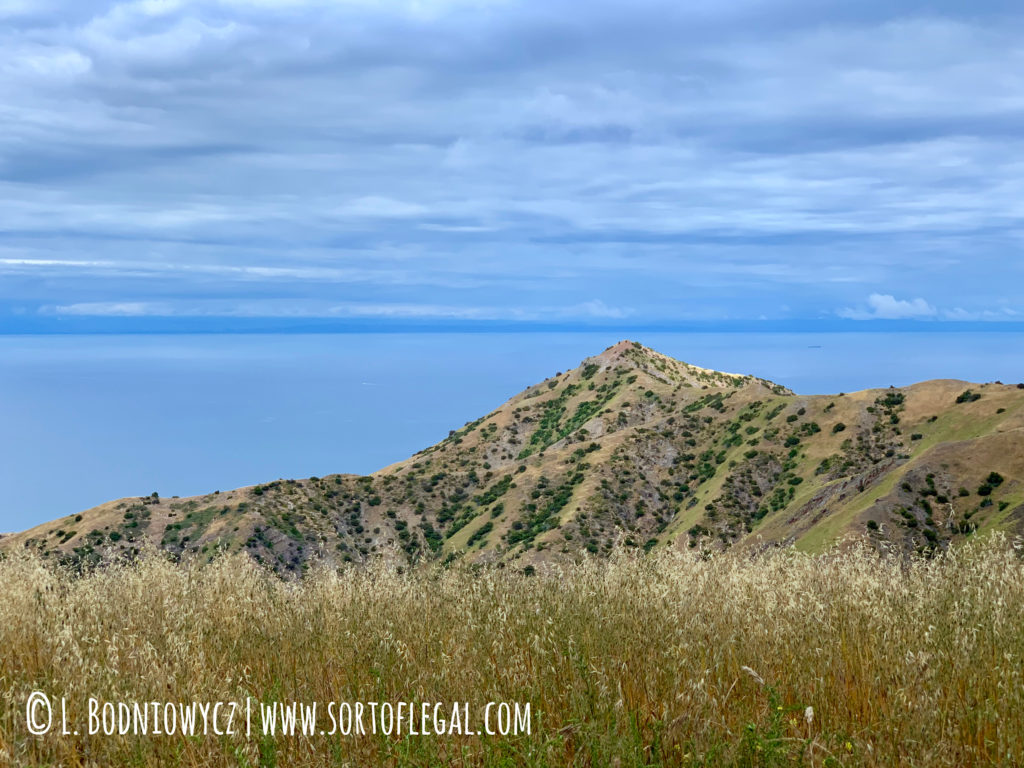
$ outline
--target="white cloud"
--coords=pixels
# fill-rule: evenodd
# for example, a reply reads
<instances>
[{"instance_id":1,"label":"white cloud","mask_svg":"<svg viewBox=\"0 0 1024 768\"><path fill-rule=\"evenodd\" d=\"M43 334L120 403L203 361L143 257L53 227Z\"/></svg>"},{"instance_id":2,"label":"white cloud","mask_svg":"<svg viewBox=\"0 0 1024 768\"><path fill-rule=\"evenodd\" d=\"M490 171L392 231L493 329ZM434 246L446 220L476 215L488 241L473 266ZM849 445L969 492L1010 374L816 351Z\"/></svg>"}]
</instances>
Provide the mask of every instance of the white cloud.
<instances>
[{"instance_id":1,"label":"white cloud","mask_svg":"<svg viewBox=\"0 0 1024 768\"><path fill-rule=\"evenodd\" d=\"M324 318L338 317L353 318L442 318L489 319L502 316L502 311L487 308L448 306L408 303L354 303L329 305L323 302L270 300L232 301L215 300L170 302L83 302L45 308L45 314L113 317L233 317Z\"/></svg>"},{"instance_id":2,"label":"white cloud","mask_svg":"<svg viewBox=\"0 0 1024 768\"><path fill-rule=\"evenodd\" d=\"M337 215L374 218L405 218L422 216L429 211L426 207L419 204L382 196L366 196L355 199L336 210Z\"/></svg>"},{"instance_id":3,"label":"white cloud","mask_svg":"<svg viewBox=\"0 0 1024 768\"><path fill-rule=\"evenodd\" d=\"M170 302L166 301L88 302L47 306L40 310L42 314L53 315L109 317L225 317L328 318L498 320L553 320L626 317L631 311L608 306L597 299L567 308L550 307L529 308L494 306L468 306L405 302L360 302L330 303L322 301L265 299L242 301L211 300Z\"/></svg>"},{"instance_id":4,"label":"white cloud","mask_svg":"<svg viewBox=\"0 0 1024 768\"><path fill-rule=\"evenodd\" d=\"M0 19L8 17L14 17L51 10L53 6L57 4L59 0L53 0L53 2L47 2L44 0L0 0Z\"/></svg>"},{"instance_id":5,"label":"white cloud","mask_svg":"<svg viewBox=\"0 0 1024 768\"><path fill-rule=\"evenodd\" d=\"M450 306L423 304L380 304L351 303L330 307L326 316L357 318L422 319L497 319L502 317L503 313L500 309L481 307Z\"/></svg>"},{"instance_id":6,"label":"white cloud","mask_svg":"<svg viewBox=\"0 0 1024 768\"><path fill-rule=\"evenodd\" d=\"M46 258L2 257L0 261L0 274L38 274L59 275L71 272L86 272L109 279L128 277L146 277L171 279L193 277L210 277L249 283L279 283L287 281L320 284L367 284L387 286L406 285L427 285L454 288L475 288L483 282L475 278L430 274L423 270L405 270L385 267L342 267L300 264L294 266L196 263L175 263L155 261L62 259Z\"/></svg>"},{"instance_id":7,"label":"white cloud","mask_svg":"<svg viewBox=\"0 0 1024 768\"><path fill-rule=\"evenodd\" d=\"M599 299L595 299L574 306L568 309L567 314L574 316L588 316L598 318L623 318L631 314L632 311L608 305Z\"/></svg>"},{"instance_id":8,"label":"white cloud","mask_svg":"<svg viewBox=\"0 0 1024 768\"><path fill-rule=\"evenodd\" d=\"M935 317L939 312L923 298L917 298L908 300L898 299L892 295L875 293L869 296L867 301L868 309L845 308L838 311L839 316L850 319L921 319Z\"/></svg>"},{"instance_id":9,"label":"white cloud","mask_svg":"<svg viewBox=\"0 0 1024 768\"><path fill-rule=\"evenodd\" d=\"M130 317L149 316L169 315L168 306L143 302L85 302L68 305L57 305L46 312L61 315L86 316Z\"/></svg>"},{"instance_id":10,"label":"white cloud","mask_svg":"<svg viewBox=\"0 0 1024 768\"><path fill-rule=\"evenodd\" d=\"M942 314L945 319L957 321L1010 321L1017 320L1021 314L1017 311L1008 307L1004 307L998 310L990 310L990 309L970 311L957 307L950 310L946 310Z\"/></svg>"},{"instance_id":11,"label":"white cloud","mask_svg":"<svg viewBox=\"0 0 1024 768\"><path fill-rule=\"evenodd\" d=\"M202 16L201 7L192 16L178 13L188 9L187 4L179 2L144 2L116 5L105 15L92 19L78 31L76 37L95 57L107 64L116 63L124 65L188 63L190 57L225 50L230 44L238 41L245 33L245 25L231 21L222 23L208 22ZM155 19L167 23L156 29L150 26Z\"/></svg>"},{"instance_id":12,"label":"white cloud","mask_svg":"<svg viewBox=\"0 0 1024 768\"><path fill-rule=\"evenodd\" d=\"M0 46L0 71L11 77L30 78L40 81L54 81L57 85L63 81L69 81L88 73L92 67L91 59L77 50L61 46L51 46L32 44L20 46Z\"/></svg>"}]
</instances>

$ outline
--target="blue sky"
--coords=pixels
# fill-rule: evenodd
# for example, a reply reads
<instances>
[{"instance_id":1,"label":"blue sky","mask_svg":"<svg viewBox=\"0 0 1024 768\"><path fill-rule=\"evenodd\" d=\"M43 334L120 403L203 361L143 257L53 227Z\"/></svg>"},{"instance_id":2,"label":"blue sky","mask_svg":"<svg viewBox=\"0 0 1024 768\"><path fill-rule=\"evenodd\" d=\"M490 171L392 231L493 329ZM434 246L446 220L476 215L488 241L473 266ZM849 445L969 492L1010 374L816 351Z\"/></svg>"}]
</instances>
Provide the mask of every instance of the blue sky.
<instances>
[{"instance_id":1,"label":"blue sky","mask_svg":"<svg viewBox=\"0 0 1024 768\"><path fill-rule=\"evenodd\" d=\"M142 0L136 2L0 0L0 331L107 328L216 327L229 319L271 329L313 320L384 327L395 322L615 325L742 321L874 327L877 321L1016 323L1024 321L1024 275L1020 255L1024 206L1024 19L1018 3L757 1L679 3L667 0L505 2L501 0Z\"/></svg>"}]
</instances>

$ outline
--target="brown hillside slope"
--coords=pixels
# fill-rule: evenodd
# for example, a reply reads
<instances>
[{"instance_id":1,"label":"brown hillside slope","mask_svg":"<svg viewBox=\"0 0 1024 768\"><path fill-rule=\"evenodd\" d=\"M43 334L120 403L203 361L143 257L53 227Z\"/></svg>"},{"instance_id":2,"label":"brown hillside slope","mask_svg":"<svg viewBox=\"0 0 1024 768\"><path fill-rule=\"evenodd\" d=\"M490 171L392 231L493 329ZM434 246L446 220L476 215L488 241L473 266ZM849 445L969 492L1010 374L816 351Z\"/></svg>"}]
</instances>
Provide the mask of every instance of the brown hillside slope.
<instances>
[{"instance_id":1,"label":"brown hillside slope","mask_svg":"<svg viewBox=\"0 0 1024 768\"><path fill-rule=\"evenodd\" d=\"M383 555L409 559L458 557L521 564L610 552L616 545L641 548L672 546L699 549L791 543L814 551L851 535L871 537L909 551L945 547L952 541L990 529L1024 530L1024 387L945 380L847 394L803 396L764 379L703 369L662 355L633 342L623 340L571 370L540 382L420 453L368 476L342 475L274 483L183 499L137 498L116 500L0 540L0 549L31 548L74 565L137 551L145 539L178 556L212 556L217 549L241 550L283 572L301 572L314 557L341 562Z\"/></svg>"}]
</instances>

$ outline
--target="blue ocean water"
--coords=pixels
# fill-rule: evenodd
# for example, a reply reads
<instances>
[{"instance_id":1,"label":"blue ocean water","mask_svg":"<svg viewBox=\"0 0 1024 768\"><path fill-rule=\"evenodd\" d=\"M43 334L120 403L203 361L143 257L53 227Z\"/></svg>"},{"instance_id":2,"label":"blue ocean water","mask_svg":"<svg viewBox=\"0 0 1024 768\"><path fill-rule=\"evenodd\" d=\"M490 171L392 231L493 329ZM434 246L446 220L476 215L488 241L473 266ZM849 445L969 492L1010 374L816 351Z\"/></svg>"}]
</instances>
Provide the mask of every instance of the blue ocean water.
<instances>
[{"instance_id":1,"label":"blue ocean water","mask_svg":"<svg viewBox=\"0 0 1024 768\"><path fill-rule=\"evenodd\" d=\"M3 489L0 530L17 530L124 495L189 495L276 479L343 472L367 473L400 459L446 436L449 430L487 413L526 386L574 366L620 339L606 333L441 333L237 335L0 336L0 483ZM694 365L767 377L802 393L827 393L939 378L1024 381L1024 334L1013 332L864 333L638 333L635 340Z\"/></svg>"}]
</instances>

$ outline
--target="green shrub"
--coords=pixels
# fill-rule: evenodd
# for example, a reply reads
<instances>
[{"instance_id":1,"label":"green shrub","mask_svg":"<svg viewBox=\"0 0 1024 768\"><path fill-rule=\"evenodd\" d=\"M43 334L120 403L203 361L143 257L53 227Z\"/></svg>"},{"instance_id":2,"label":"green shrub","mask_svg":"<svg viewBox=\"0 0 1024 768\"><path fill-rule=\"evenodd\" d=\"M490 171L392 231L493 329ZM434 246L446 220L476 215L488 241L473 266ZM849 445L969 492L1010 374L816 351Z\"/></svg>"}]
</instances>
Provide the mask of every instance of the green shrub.
<instances>
[{"instance_id":1,"label":"green shrub","mask_svg":"<svg viewBox=\"0 0 1024 768\"><path fill-rule=\"evenodd\" d=\"M956 403L959 404L970 402L974 402L981 399L982 395L980 393L976 393L969 389L967 389L956 398Z\"/></svg>"},{"instance_id":2,"label":"green shrub","mask_svg":"<svg viewBox=\"0 0 1024 768\"><path fill-rule=\"evenodd\" d=\"M493 529L493 524L491 521L487 521L471 535L467 541L467 546L471 547L478 542L485 540L487 536Z\"/></svg>"}]
</instances>

